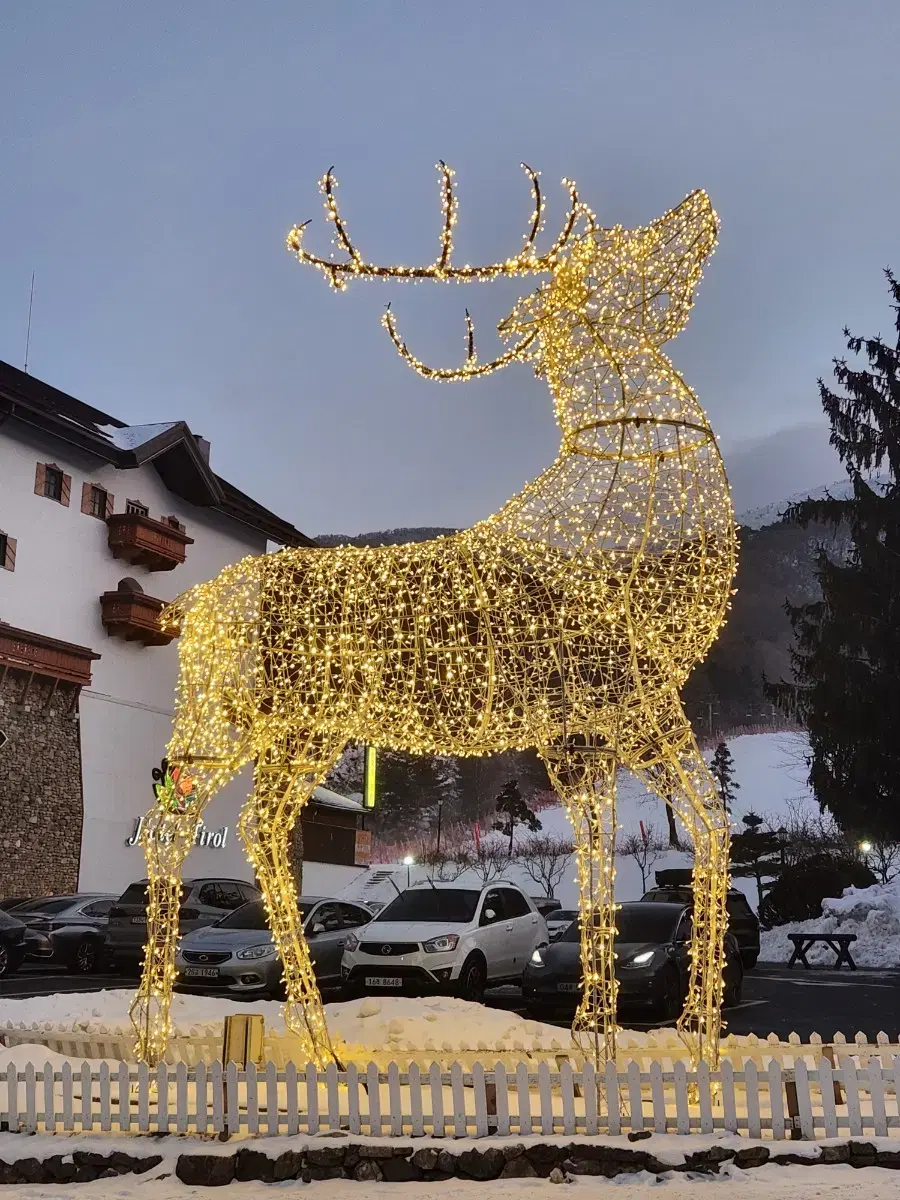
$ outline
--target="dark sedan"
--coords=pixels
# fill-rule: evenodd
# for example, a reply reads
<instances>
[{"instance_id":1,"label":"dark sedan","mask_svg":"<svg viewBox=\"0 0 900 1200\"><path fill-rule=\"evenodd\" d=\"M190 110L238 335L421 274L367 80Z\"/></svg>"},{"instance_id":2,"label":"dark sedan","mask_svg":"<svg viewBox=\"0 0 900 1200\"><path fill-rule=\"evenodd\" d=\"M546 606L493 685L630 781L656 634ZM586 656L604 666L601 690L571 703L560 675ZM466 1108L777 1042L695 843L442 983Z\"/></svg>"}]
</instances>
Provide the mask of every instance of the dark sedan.
<instances>
[{"instance_id":1,"label":"dark sedan","mask_svg":"<svg viewBox=\"0 0 900 1200\"><path fill-rule=\"evenodd\" d=\"M689 946L692 927L690 906L658 902L623 904L616 913L616 975L619 985L619 1005L622 1010L645 1009L658 1019L673 1020L680 1016L687 990L689 971ZM574 1009L579 1002L581 991L580 926L575 920L561 937L549 946L535 951L524 973L522 987L525 1004L531 1016L545 1016L558 1009ZM725 1007L740 1004L743 980L743 970L739 948L733 936L726 933Z\"/></svg>"},{"instance_id":2,"label":"dark sedan","mask_svg":"<svg viewBox=\"0 0 900 1200\"><path fill-rule=\"evenodd\" d=\"M26 948L26 928L23 923L4 911L0 909L0 979L8 976L16 971L24 959Z\"/></svg>"},{"instance_id":3,"label":"dark sedan","mask_svg":"<svg viewBox=\"0 0 900 1200\"><path fill-rule=\"evenodd\" d=\"M34 961L60 965L73 973L89 973L100 968L106 960L106 927L110 909L116 897L112 894L87 894L45 897L27 901L15 907L10 914L27 926L27 957Z\"/></svg>"}]
</instances>

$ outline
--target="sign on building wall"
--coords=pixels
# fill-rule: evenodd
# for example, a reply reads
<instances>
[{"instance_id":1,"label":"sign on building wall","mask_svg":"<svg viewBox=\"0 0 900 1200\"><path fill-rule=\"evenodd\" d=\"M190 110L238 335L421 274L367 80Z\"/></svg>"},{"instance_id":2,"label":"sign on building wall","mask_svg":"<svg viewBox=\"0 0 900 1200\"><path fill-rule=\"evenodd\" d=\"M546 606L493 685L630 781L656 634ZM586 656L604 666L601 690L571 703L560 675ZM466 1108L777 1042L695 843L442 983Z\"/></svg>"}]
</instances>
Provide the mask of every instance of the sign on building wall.
<instances>
[{"instance_id":1,"label":"sign on building wall","mask_svg":"<svg viewBox=\"0 0 900 1200\"><path fill-rule=\"evenodd\" d=\"M223 826L217 830L208 829L202 821L198 821L196 827L194 841L195 846L221 849L225 847L229 832L229 826ZM124 840L127 846L135 846L139 841L145 820L143 816L135 819L132 834ZM164 835L160 840L167 842L172 840L172 835Z\"/></svg>"},{"instance_id":2,"label":"sign on building wall","mask_svg":"<svg viewBox=\"0 0 900 1200\"><path fill-rule=\"evenodd\" d=\"M355 830L355 837L354 865L361 866L369 866L371 861L372 841L371 832L367 830Z\"/></svg>"}]
</instances>

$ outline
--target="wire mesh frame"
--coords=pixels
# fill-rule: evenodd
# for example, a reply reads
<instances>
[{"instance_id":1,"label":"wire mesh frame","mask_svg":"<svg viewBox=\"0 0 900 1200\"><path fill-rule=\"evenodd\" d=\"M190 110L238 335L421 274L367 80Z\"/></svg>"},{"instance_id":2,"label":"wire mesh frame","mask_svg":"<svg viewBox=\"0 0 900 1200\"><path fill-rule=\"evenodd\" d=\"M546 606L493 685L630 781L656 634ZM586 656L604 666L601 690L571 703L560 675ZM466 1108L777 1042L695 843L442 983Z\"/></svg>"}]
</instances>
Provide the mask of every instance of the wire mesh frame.
<instances>
[{"instance_id":1,"label":"wire mesh frame","mask_svg":"<svg viewBox=\"0 0 900 1200\"><path fill-rule=\"evenodd\" d=\"M158 1062L168 1039L181 868L203 807L246 761L256 761L254 788L239 828L260 882L287 988L286 1024L305 1041L310 1061L322 1066L335 1059L298 915L287 846L299 809L351 740L423 754L484 754L536 746L576 830L585 987L575 1029L597 1067L615 1056L615 773L627 766L673 807L695 844L694 916L689 987L679 1027L695 1062L718 1063L728 876L728 817L681 707L679 691L692 667L705 656L726 615L735 568L735 524L726 475L708 419L661 347L685 325L703 263L715 246L717 217L701 191L646 227L601 229L575 192L563 232L545 256L532 248L544 214L540 191L525 251L485 268L451 266L456 207L452 176L442 165L443 228L439 260L428 268L374 267L357 252L337 211L334 177L323 180L327 212L347 262L310 256L295 229L288 242L301 261L317 267L338 288L349 278L472 279L544 273L550 277L499 326L515 351L480 365L468 317L466 366L436 371L414 357L388 316L387 329L404 360L426 377L462 381L528 358L548 382L563 440L556 460L496 514L459 534L409 546L288 550L240 562L177 601L168 618L181 628L179 693L169 759L191 774L190 803L154 807L141 835L149 866L148 937L143 976L132 1010L141 1059Z\"/></svg>"}]
</instances>

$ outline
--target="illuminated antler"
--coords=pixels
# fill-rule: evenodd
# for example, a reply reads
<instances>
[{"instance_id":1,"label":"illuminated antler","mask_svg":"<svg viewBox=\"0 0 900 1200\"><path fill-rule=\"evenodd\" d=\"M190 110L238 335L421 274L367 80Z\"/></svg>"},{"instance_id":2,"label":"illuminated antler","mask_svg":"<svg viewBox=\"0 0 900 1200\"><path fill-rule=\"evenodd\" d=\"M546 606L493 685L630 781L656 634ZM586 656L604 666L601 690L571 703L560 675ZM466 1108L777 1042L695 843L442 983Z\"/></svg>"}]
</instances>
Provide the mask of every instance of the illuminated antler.
<instances>
[{"instance_id":1,"label":"illuminated antler","mask_svg":"<svg viewBox=\"0 0 900 1200\"><path fill-rule=\"evenodd\" d=\"M592 219L590 212L579 200L575 184L567 180L562 180L570 195L570 208L560 235L544 255L535 254L534 241L543 224L544 206L537 172L522 164L531 181L535 205L529 232L519 253L505 260L482 266L452 266L453 233L458 210L453 171L442 161L437 164L441 177L441 201L444 220L440 240L440 253L436 261L428 266L375 265L364 261L350 239L346 225L340 215L336 198L337 183L331 168L319 184L325 198L326 218L334 224L336 240L348 255L347 261L341 262L321 257L304 250L302 241L307 222L292 228L287 239L288 248L297 255L299 262L314 266L325 273L335 288L344 289L348 278L387 278L403 280L485 281L501 277L550 271L571 236L580 214Z\"/></svg>"},{"instance_id":2,"label":"illuminated antler","mask_svg":"<svg viewBox=\"0 0 900 1200\"><path fill-rule=\"evenodd\" d=\"M575 184L568 180L562 180L570 196L570 206L560 234L545 254L535 253L535 239L543 227L545 206L537 173L525 163L521 164L531 181L534 204L530 227L519 253L505 260L482 266L452 266L453 234L458 212L453 170L441 161L436 165L441 177L441 205L443 218L438 259L429 266L378 265L365 262L353 243L339 211L336 196L337 182L331 168L319 183L325 199L326 218L334 224L336 241L349 256L342 262L323 258L304 250L302 241L307 222L292 229L287 238L288 248L296 254L300 262L314 266L327 275L332 286L341 291L349 278L375 278L414 281L429 279L460 282L487 281L501 277L550 272L573 233L579 216L584 216L590 226L594 225L593 213L579 200ZM382 321L399 353L411 367L426 378L442 381L459 381L488 374L523 356L537 336L536 329L505 353L488 363L478 364L474 342L474 325L466 311L467 353L465 365L461 368L443 369L430 368L411 353L397 331L394 315L389 306Z\"/></svg>"}]
</instances>

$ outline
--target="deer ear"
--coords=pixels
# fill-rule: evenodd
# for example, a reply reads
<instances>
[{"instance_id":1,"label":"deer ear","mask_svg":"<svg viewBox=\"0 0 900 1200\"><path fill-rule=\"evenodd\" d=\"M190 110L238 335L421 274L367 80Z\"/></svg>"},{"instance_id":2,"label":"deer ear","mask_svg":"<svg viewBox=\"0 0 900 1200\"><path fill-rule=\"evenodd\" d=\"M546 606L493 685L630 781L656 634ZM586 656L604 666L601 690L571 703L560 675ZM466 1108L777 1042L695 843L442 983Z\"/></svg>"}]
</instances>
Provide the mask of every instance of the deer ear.
<instances>
[{"instance_id":1,"label":"deer ear","mask_svg":"<svg viewBox=\"0 0 900 1200\"><path fill-rule=\"evenodd\" d=\"M659 345L674 337L687 323L695 289L700 280L703 265L715 247L719 220L705 191L694 191L676 207L636 234L643 244L644 295L650 298L644 310L644 329Z\"/></svg>"}]
</instances>

